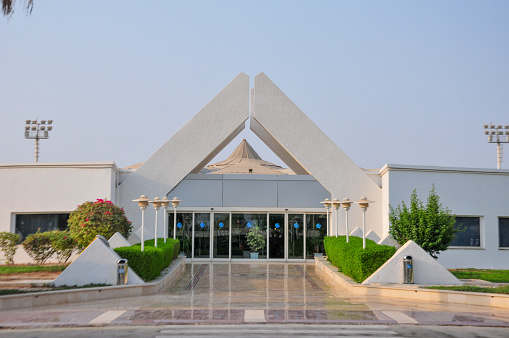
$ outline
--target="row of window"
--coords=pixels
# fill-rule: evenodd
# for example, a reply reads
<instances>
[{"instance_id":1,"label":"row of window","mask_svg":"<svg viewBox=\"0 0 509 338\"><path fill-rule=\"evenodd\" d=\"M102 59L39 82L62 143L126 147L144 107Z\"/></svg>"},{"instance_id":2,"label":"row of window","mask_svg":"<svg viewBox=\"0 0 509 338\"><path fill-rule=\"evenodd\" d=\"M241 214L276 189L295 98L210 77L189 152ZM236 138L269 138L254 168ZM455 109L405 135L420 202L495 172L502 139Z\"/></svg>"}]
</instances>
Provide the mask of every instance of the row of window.
<instances>
[{"instance_id":1,"label":"row of window","mask_svg":"<svg viewBox=\"0 0 509 338\"><path fill-rule=\"evenodd\" d=\"M28 235L33 233L56 230L65 230L67 227L67 221L70 214L66 213L64 214L17 214L15 223L16 227L16 233L20 234L22 240ZM480 217L457 216L455 228L465 230L456 234L450 246L457 247L481 247L481 234ZM509 248L509 218L498 218L499 248Z\"/></svg>"}]
</instances>

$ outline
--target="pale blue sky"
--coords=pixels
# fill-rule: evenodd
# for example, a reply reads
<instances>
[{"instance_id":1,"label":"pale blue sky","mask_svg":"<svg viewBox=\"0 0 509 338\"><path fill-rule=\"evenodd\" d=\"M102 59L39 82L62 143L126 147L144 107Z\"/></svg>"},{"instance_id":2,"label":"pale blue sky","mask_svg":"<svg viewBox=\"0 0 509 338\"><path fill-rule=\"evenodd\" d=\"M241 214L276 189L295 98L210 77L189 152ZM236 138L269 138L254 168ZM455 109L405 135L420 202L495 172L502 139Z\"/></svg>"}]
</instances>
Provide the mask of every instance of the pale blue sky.
<instances>
[{"instance_id":1,"label":"pale blue sky","mask_svg":"<svg viewBox=\"0 0 509 338\"><path fill-rule=\"evenodd\" d=\"M252 80L257 73L264 72L360 167L379 168L388 163L496 168L496 146L487 142L481 125L485 123L509 124L509 1L129 1L93 1L35 0L32 16L26 16L19 1L13 18L0 17L0 114L2 118L0 162L32 162L34 142L23 138L24 120L36 117L55 120L50 139L41 141L40 161L114 161L121 167L144 161L153 153L240 72L245 72ZM247 128L221 155L223 160L245 136L264 159L281 163ZM509 147L506 147L507 159L502 168L509 168Z\"/></svg>"}]
</instances>

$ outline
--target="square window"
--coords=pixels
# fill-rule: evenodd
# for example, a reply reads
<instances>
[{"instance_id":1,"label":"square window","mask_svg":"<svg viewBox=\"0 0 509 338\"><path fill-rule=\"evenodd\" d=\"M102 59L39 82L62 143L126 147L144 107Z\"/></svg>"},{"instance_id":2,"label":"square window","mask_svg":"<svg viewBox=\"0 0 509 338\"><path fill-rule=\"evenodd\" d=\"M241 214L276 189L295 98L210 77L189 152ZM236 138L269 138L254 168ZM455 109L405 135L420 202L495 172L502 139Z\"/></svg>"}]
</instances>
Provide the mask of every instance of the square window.
<instances>
[{"instance_id":1,"label":"square window","mask_svg":"<svg viewBox=\"0 0 509 338\"><path fill-rule=\"evenodd\" d=\"M455 229L466 229L462 232L456 233L454 238L450 245L450 246L469 247L480 247L480 217L456 217Z\"/></svg>"},{"instance_id":2,"label":"square window","mask_svg":"<svg viewBox=\"0 0 509 338\"><path fill-rule=\"evenodd\" d=\"M499 247L504 248L509 248L509 218L499 218Z\"/></svg>"}]
</instances>

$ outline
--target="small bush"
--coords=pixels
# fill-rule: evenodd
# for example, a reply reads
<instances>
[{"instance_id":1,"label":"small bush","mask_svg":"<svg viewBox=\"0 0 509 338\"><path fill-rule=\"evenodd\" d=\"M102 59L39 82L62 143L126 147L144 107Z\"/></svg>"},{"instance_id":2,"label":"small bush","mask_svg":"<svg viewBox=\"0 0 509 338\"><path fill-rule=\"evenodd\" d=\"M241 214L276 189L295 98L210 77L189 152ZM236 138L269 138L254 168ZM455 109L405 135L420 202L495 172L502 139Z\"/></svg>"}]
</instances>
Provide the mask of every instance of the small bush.
<instances>
[{"instance_id":1,"label":"small bush","mask_svg":"<svg viewBox=\"0 0 509 338\"><path fill-rule=\"evenodd\" d=\"M81 205L74 211L71 214L68 221L68 225L71 235L76 241L78 248L83 249L91 243L95 239L96 235L102 235L108 240L114 233L119 232L127 239L132 229L131 223L126 217L123 208L119 208L110 201L105 199L97 199L97 202L86 202Z\"/></svg>"},{"instance_id":2,"label":"small bush","mask_svg":"<svg viewBox=\"0 0 509 338\"><path fill-rule=\"evenodd\" d=\"M159 276L164 269L169 266L172 261L178 256L180 248L180 244L178 240L168 239L165 244L160 238L158 241L158 248L154 247L154 240L149 240L145 241L144 252L141 251L141 244L136 244L129 247L122 247L114 249L121 257L128 260L129 267L133 270L145 281L149 281Z\"/></svg>"},{"instance_id":3,"label":"small bush","mask_svg":"<svg viewBox=\"0 0 509 338\"><path fill-rule=\"evenodd\" d=\"M55 251L52 246L51 232L36 232L38 233L28 235L25 239L22 244L24 248L27 253L36 263L41 264L45 262Z\"/></svg>"},{"instance_id":4,"label":"small bush","mask_svg":"<svg viewBox=\"0 0 509 338\"><path fill-rule=\"evenodd\" d=\"M3 251L6 264L11 265L15 263L13 258L15 254L17 249L17 245L20 239L20 235L8 232L0 232L0 250Z\"/></svg>"},{"instance_id":5,"label":"small bush","mask_svg":"<svg viewBox=\"0 0 509 338\"><path fill-rule=\"evenodd\" d=\"M362 248L362 238L351 236L349 238L349 243L346 243L346 236L340 236L338 237L327 237L324 239L325 251L332 265L336 266L340 271L349 276L357 282L362 282L373 273L389 259L393 256L396 251L395 247L384 245L379 245L372 240L366 239L366 249Z\"/></svg>"},{"instance_id":6,"label":"small bush","mask_svg":"<svg viewBox=\"0 0 509 338\"><path fill-rule=\"evenodd\" d=\"M55 230L57 231L51 231L49 235L51 240L51 245L53 249L57 259L59 263L66 263L69 259L73 252L77 250L76 241L73 239L68 231L61 231Z\"/></svg>"}]
</instances>

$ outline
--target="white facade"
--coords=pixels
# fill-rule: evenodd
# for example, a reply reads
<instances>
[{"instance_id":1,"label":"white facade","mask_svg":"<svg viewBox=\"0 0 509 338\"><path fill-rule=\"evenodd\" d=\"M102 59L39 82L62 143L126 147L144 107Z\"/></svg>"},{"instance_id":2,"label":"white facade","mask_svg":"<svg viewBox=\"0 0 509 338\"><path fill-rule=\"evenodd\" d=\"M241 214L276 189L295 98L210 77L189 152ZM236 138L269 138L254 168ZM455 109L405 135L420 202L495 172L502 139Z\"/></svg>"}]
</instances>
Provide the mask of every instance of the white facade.
<instances>
[{"instance_id":1,"label":"white facade","mask_svg":"<svg viewBox=\"0 0 509 338\"><path fill-rule=\"evenodd\" d=\"M64 163L39 163L24 163L0 164L0 224L0 231L15 232L15 218L17 214L48 214L69 213L75 210L78 205L86 201L104 198L115 201L117 197L117 186L119 177L119 171L114 162L86 162Z\"/></svg>"},{"instance_id":2,"label":"white facade","mask_svg":"<svg viewBox=\"0 0 509 338\"><path fill-rule=\"evenodd\" d=\"M385 238L389 230L389 204L393 206L409 201L412 190L417 189L421 200L425 200L433 183L443 205L459 216L480 218L480 242L469 246L451 248L439 255L439 262L448 267L509 268L509 250L499 247L499 217L509 217L507 198L509 183L509 170L498 170L415 166L387 164L381 170L365 170L360 168L336 145L278 88L262 73L255 77L254 88L249 89L249 77L241 73L208 104L137 169L119 170L113 162L47 163L0 164L0 231L15 231L15 220L17 214L71 213L82 202L106 198L123 207L138 234L140 234L141 212L133 200L144 194L150 198L166 196L170 199L177 196L184 201L178 208L183 211L262 212L290 213L295 212L326 213L319 202L326 198L348 198L354 202L364 196L373 201L366 214L366 232L375 238ZM253 132L265 142L297 175L212 175L199 173L244 127L248 117ZM358 205L352 205L349 214L349 230L362 229L362 214ZM145 239L154 237L154 211L148 207L145 216ZM341 207L337 213L332 210L330 224L335 224L336 213L339 221L339 234L345 234L344 211ZM336 228L332 225L329 234L336 235ZM159 226L159 238L164 230Z\"/></svg>"},{"instance_id":3,"label":"white facade","mask_svg":"<svg viewBox=\"0 0 509 338\"><path fill-rule=\"evenodd\" d=\"M509 268L509 248L499 248L499 218L509 217L509 170L491 169L459 168L387 164L380 171L383 183L384 207L382 220L384 232L389 232L389 221L387 216L389 211L389 204L395 207L403 201L408 205L412 191L416 189L421 200L425 201L429 192L434 184L441 203L457 216L472 217L479 217L480 223L480 240L478 245L458 247L450 247L444 252L440 253L438 261L446 267L471 268Z\"/></svg>"}]
</instances>

